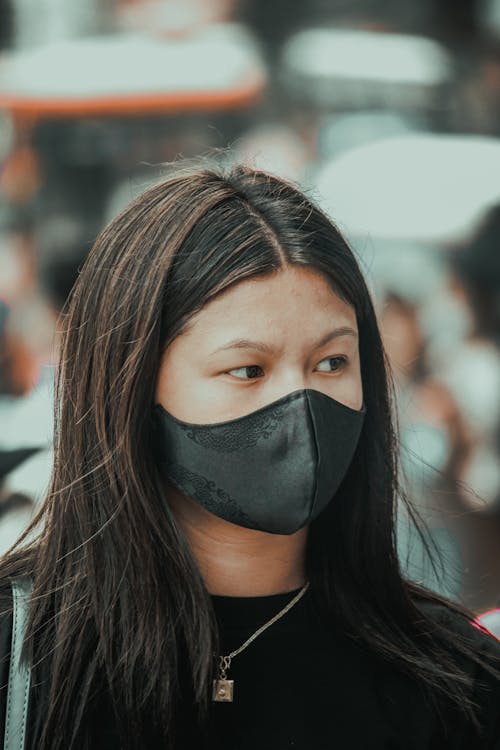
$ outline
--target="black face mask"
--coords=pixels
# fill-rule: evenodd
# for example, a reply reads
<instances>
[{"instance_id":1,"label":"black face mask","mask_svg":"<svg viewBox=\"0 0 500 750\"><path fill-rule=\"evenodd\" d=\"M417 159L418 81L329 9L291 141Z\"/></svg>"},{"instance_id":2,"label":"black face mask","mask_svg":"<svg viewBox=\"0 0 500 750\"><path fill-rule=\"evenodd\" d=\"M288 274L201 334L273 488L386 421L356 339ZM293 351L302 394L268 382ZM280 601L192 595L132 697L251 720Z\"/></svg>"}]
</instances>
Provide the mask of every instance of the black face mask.
<instances>
[{"instance_id":1,"label":"black face mask","mask_svg":"<svg viewBox=\"0 0 500 750\"><path fill-rule=\"evenodd\" d=\"M159 435L161 461L168 480L183 493L220 518L244 527L279 534L291 534L315 519L333 498L350 464L360 436L366 409L355 410L318 391L306 389L296 391L245 416L216 424L191 424L176 419L159 404L153 408Z\"/></svg>"}]
</instances>

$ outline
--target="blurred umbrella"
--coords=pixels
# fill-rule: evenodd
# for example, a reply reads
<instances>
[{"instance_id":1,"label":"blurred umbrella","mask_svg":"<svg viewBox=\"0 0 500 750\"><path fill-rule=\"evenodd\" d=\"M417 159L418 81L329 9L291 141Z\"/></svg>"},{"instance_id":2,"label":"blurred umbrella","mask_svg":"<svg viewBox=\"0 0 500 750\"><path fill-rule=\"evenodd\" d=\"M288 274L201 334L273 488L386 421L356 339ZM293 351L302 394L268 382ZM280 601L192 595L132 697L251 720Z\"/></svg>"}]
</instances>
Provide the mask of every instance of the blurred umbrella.
<instances>
[{"instance_id":1,"label":"blurred umbrella","mask_svg":"<svg viewBox=\"0 0 500 750\"><path fill-rule=\"evenodd\" d=\"M261 93L266 77L263 63L253 37L242 25L227 23L208 26L186 38L161 40L141 33L94 37L57 42L32 49L6 54L0 70L0 105L14 113L36 116L75 116L124 114L137 115L149 112L193 110L208 108L236 108L251 102Z\"/></svg>"},{"instance_id":2,"label":"blurred umbrella","mask_svg":"<svg viewBox=\"0 0 500 750\"><path fill-rule=\"evenodd\" d=\"M500 200L500 139L490 137L419 134L410 134L382 140L350 150L320 167L316 176L316 183L322 205L350 236L401 239L441 244L462 240L473 233L486 209Z\"/></svg>"},{"instance_id":3,"label":"blurred umbrella","mask_svg":"<svg viewBox=\"0 0 500 750\"><path fill-rule=\"evenodd\" d=\"M445 49L432 40L412 35L332 28L311 28L296 33L284 45L282 57L282 75L291 92L322 107L365 109L380 106L417 110L433 107L437 104L436 97L451 77L451 61Z\"/></svg>"}]
</instances>

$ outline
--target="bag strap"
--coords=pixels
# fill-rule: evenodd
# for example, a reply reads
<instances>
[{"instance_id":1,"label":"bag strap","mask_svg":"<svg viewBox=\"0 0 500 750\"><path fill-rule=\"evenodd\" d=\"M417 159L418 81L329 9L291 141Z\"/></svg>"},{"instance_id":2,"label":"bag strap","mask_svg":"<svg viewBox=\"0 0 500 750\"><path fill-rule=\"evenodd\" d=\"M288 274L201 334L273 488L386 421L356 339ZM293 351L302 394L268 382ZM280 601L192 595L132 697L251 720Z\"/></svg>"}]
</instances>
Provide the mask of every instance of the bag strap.
<instances>
[{"instance_id":1,"label":"bag strap","mask_svg":"<svg viewBox=\"0 0 500 750\"><path fill-rule=\"evenodd\" d=\"M24 750L27 730L28 703L31 674L29 664L21 660L21 656L28 616L29 599L31 594L32 583L30 578L20 578L11 581L13 601L13 619L11 649L4 737L4 750Z\"/></svg>"}]
</instances>

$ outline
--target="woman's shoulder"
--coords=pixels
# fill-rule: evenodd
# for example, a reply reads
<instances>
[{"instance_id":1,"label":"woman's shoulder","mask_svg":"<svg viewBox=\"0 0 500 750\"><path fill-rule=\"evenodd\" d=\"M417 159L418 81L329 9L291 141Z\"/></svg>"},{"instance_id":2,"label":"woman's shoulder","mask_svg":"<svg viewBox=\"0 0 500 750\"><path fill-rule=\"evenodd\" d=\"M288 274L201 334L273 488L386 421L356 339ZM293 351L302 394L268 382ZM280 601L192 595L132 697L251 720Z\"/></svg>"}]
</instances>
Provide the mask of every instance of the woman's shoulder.
<instances>
[{"instance_id":1,"label":"woman's shoulder","mask_svg":"<svg viewBox=\"0 0 500 750\"><path fill-rule=\"evenodd\" d=\"M433 621L436 626L436 637L462 671L470 679L469 688L472 691L469 695L477 711L480 733L474 741L474 747L500 750L500 641L491 633L477 622L473 614L451 603L430 600L418 602L418 607L430 625ZM454 730L460 732L463 715L455 713Z\"/></svg>"},{"instance_id":2,"label":"woman's shoulder","mask_svg":"<svg viewBox=\"0 0 500 750\"><path fill-rule=\"evenodd\" d=\"M471 680L474 699L489 723L493 722L499 734L499 749L500 747L500 641L470 615L454 608L453 604L448 605L444 603L426 602L419 606L428 619L438 624L440 644L444 646L462 670Z\"/></svg>"},{"instance_id":3,"label":"woman's shoulder","mask_svg":"<svg viewBox=\"0 0 500 750\"><path fill-rule=\"evenodd\" d=\"M469 644L480 653L490 653L493 659L500 659L500 641L475 619L474 615L451 603L429 600L425 600L418 603L418 607L429 621L433 621L441 632L448 632L450 636L450 645L453 645L453 636ZM500 669L500 662L498 668Z\"/></svg>"}]
</instances>

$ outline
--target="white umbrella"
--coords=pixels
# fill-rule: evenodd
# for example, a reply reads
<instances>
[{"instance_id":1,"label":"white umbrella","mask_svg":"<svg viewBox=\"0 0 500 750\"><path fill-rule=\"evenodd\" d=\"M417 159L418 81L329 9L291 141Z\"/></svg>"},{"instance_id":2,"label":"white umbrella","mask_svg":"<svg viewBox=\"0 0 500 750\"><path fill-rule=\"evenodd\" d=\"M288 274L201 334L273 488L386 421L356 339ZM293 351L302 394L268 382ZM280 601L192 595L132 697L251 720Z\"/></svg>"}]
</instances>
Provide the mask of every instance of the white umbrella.
<instances>
[{"instance_id":1,"label":"white umbrella","mask_svg":"<svg viewBox=\"0 0 500 750\"><path fill-rule=\"evenodd\" d=\"M334 28L311 28L293 34L284 46L282 56L283 73L290 86L306 96L324 104L360 108L380 103L419 109L433 103L436 92L450 79L452 68L450 57L443 47L436 42L420 36Z\"/></svg>"},{"instance_id":2,"label":"white umbrella","mask_svg":"<svg viewBox=\"0 0 500 750\"><path fill-rule=\"evenodd\" d=\"M443 135L414 133L381 140L355 148L343 153L319 168L315 179L319 202L349 235L439 244L461 241L473 233L486 210L500 200L500 138L470 135Z\"/></svg>"},{"instance_id":3,"label":"white umbrella","mask_svg":"<svg viewBox=\"0 0 500 750\"><path fill-rule=\"evenodd\" d=\"M202 104L208 96L212 102L224 97L227 105L258 93L265 83L266 73L262 58L252 36L242 24L222 23L204 27L190 36L177 39L159 39L144 33L99 36L59 41L30 49L7 53L3 56L0 67L0 105L13 110L29 107L37 113L49 109L65 111L71 106L103 108L116 98L124 105L136 104L138 110L144 105L145 97L155 97L155 106L172 106L172 102L179 108L193 105L189 97Z\"/></svg>"}]
</instances>

